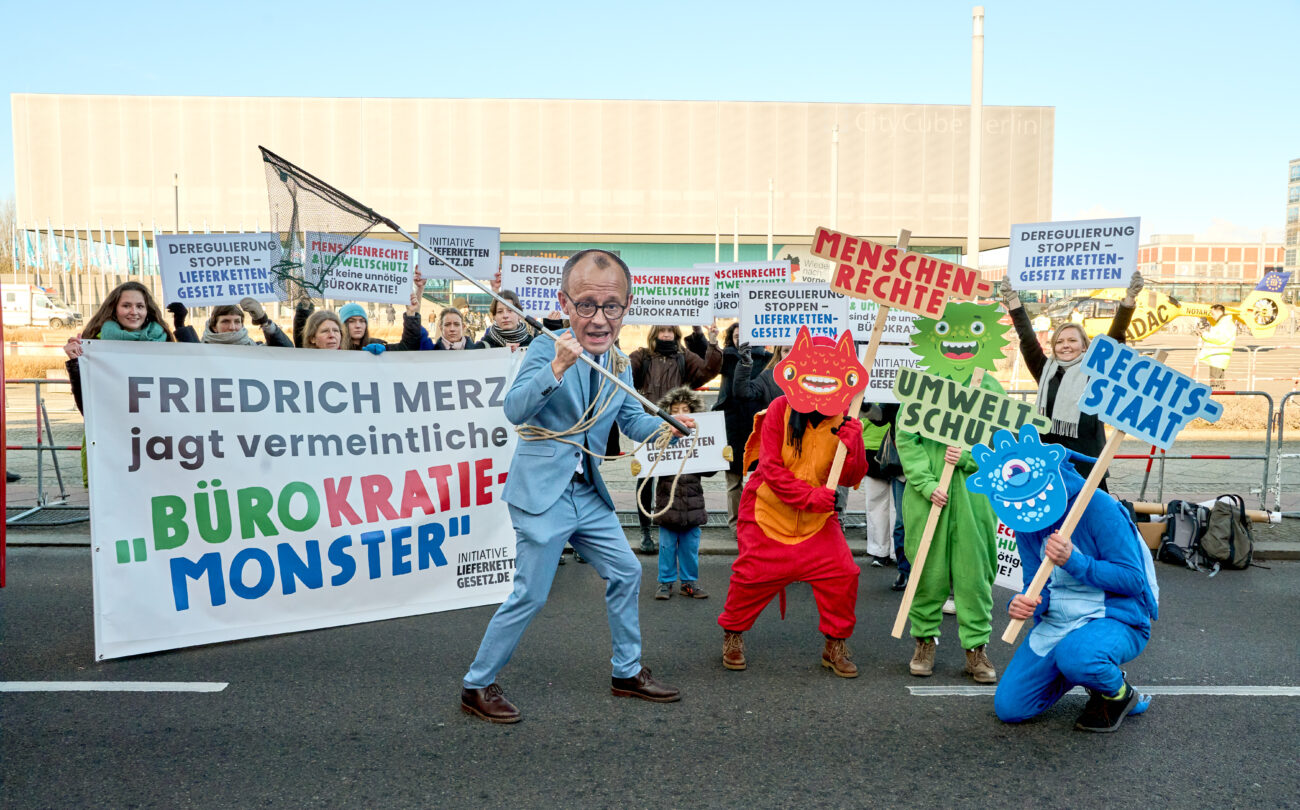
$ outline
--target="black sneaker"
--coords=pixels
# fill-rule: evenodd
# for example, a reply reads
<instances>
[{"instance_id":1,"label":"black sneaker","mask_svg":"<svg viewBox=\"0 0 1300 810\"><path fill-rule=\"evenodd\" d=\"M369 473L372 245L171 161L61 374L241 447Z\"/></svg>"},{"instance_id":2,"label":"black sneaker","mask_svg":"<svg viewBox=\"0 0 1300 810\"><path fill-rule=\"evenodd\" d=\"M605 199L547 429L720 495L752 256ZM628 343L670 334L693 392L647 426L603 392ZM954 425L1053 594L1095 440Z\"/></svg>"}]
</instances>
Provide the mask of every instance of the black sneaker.
<instances>
[{"instance_id":1,"label":"black sneaker","mask_svg":"<svg viewBox=\"0 0 1300 810\"><path fill-rule=\"evenodd\" d=\"M573 551L573 555L574 561L580 564L587 564L587 560L575 549Z\"/></svg>"},{"instance_id":2,"label":"black sneaker","mask_svg":"<svg viewBox=\"0 0 1300 810\"><path fill-rule=\"evenodd\" d=\"M657 554L659 549L658 543L652 538L648 529L643 529L642 534L639 552L646 555L650 555Z\"/></svg>"},{"instance_id":3,"label":"black sneaker","mask_svg":"<svg viewBox=\"0 0 1300 810\"><path fill-rule=\"evenodd\" d=\"M1125 718L1139 701L1140 695L1125 680L1123 693L1119 697L1109 698L1098 691L1089 689L1090 699L1076 721L1075 729L1085 731L1100 733L1108 733L1117 730Z\"/></svg>"},{"instance_id":4,"label":"black sneaker","mask_svg":"<svg viewBox=\"0 0 1300 810\"><path fill-rule=\"evenodd\" d=\"M879 568L885 567L885 558L873 555L869 566Z\"/></svg>"},{"instance_id":5,"label":"black sneaker","mask_svg":"<svg viewBox=\"0 0 1300 810\"><path fill-rule=\"evenodd\" d=\"M7 470L6 471L6 481L9 483L15 482L21 480L22 476L20 474Z\"/></svg>"},{"instance_id":6,"label":"black sneaker","mask_svg":"<svg viewBox=\"0 0 1300 810\"><path fill-rule=\"evenodd\" d=\"M895 581L891 586L891 590L896 591L904 591L907 586L909 578L909 572L900 571L897 576Z\"/></svg>"}]
</instances>

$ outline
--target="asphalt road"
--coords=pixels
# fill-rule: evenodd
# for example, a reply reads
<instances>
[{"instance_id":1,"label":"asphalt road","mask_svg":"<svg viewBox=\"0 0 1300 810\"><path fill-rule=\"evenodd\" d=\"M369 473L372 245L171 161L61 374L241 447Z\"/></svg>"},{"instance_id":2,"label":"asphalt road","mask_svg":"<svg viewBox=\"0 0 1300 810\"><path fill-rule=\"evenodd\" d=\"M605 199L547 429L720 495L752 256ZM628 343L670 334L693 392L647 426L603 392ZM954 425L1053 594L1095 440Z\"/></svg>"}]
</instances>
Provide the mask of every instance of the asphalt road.
<instances>
[{"instance_id":1,"label":"asphalt road","mask_svg":"<svg viewBox=\"0 0 1300 810\"><path fill-rule=\"evenodd\" d=\"M458 686L493 608L487 607L93 663L90 553L86 548L19 548L10 550L8 587L0 591L0 681L222 681L230 686L215 693L0 692L0 807L758 807L1104 807L1300 807L1300 697L1157 696L1150 711L1107 736L1072 731L1083 697L1069 696L1042 717L1021 726L1004 726L993 717L991 697L918 697L907 687L967 685L952 618L946 619L935 677L920 680L906 674L912 643L887 636L897 603L890 569L864 569L853 648L863 676L839 680L818 665L821 644L810 589L792 586L785 622L771 606L748 636L749 671L728 673L719 663L721 631L715 624L729 572L727 557L705 557L700 578L714 598L657 602L649 598L655 574L646 559L642 604L645 662L663 679L683 688L684 700L667 706L611 697L607 689L609 638L603 616L602 583L589 565L560 568L550 600L499 681L525 714L518 726L493 726L460 713ZM1300 562L1274 562L1272 568L1222 573L1213 579L1160 564L1162 615L1147 651L1127 668L1138 686L1300 686L1296 594L1300 589ZM989 655L1001 672L1012 649L995 639L1005 622L997 618Z\"/></svg>"}]
</instances>

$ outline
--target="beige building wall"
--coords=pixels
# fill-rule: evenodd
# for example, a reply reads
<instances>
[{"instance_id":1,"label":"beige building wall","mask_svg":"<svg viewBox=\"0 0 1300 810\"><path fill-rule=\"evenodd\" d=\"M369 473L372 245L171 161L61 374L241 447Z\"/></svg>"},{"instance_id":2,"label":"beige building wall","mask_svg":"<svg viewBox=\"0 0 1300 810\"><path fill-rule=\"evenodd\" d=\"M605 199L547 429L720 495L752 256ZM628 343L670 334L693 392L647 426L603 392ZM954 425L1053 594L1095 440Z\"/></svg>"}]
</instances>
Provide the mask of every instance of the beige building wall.
<instances>
[{"instance_id":1,"label":"beige building wall","mask_svg":"<svg viewBox=\"0 0 1300 810\"><path fill-rule=\"evenodd\" d=\"M18 218L22 226L85 227L174 227L173 176L179 173L181 226L215 230L267 227L267 192L257 145L264 145L405 226L432 223L499 226L508 238L539 240L607 235L654 241L710 241L717 227L727 242L737 209L741 234L764 235L768 229L768 178L774 181L776 238L805 237L830 218L831 127L839 126L839 230L888 239L905 227L926 243L961 242L966 232L969 113L965 106L759 102L161 97L13 94L12 101ZM982 236L1004 244L1012 223L1051 220L1054 111L1051 107L984 107Z\"/></svg>"}]
</instances>

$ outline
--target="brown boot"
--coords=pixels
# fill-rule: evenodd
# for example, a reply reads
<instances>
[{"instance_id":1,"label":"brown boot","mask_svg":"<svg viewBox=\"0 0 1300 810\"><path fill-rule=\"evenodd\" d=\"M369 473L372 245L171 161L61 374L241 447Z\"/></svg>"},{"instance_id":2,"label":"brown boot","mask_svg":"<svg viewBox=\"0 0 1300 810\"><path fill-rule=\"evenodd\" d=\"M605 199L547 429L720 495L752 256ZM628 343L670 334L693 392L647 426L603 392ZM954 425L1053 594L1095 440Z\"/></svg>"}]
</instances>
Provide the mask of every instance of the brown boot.
<instances>
[{"instance_id":1,"label":"brown boot","mask_svg":"<svg viewBox=\"0 0 1300 810\"><path fill-rule=\"evenodd\" d=\"M740 671L746 669L747 663L745 655L743 637L741 632L724 631L724 640L722 660L724 667L730 670Z\"/></svg>"},{"instance_id":2,"label":"brown boot","mask_svg":"<svg viewBox=\"0 0 1300 810\"><path fill-rule=\"evenodd\" d=\"M966 661L964 672L971 675L977 683L986 684L992 684L997 682L996 672L994 668L986 654L986 645L981 645L975 648L965 651Z\"/></svg>"},{"instance_id":3,"label":"brown boot","mask_svg":"<svg viewBox=\"0 0 1300 810\"><path fill-rule=\"evenodd\" d=\"M920 677L932 676L935 657L936 643L935 638L917 638L915 651L910 663L910 671L912 675Z\"/></svg>"},{"instance_id":4,"label":"brown boot","mask_svg":"<svg viewBox=\"0 0 1300 810\"><path fill-rule=\"evenodd\" d=\"M827 636L824 650L821 659L822 666L832 670L836 676L846 678L854 678L858 676L858 668L850 659L850 653L845 640Z\"/></svg>"}]
</instances>

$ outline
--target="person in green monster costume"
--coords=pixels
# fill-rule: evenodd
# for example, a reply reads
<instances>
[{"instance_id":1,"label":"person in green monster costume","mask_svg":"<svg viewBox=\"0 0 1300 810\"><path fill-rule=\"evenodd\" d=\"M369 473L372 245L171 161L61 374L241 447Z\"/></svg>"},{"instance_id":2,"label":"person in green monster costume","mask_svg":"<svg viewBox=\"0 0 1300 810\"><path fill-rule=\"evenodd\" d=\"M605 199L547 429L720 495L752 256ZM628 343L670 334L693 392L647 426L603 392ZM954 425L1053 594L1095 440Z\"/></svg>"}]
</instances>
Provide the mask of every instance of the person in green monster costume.
<instances>
[{"instance_id":1,"label":"person in green monster costume","mask_svg":"<svg viewBox=\"0 0 1300 810\"><path fill-rule=\"evenodd\" d=\"M902 505L907 558L915 561L932 503L943 506L908 616L916 646L909 666L912 676L932 676L943 605L951 591L955 599L960 644L966 652L965 673L972 675L977 683L996 683L996 672L984 651L991 634L992 590L996 569L996 518L986 495L968 492L965 478L979 469L970 454L906 431L897 432L897 449L907 482ZM916 318L911 350L920 358L919 365L930 373L968 385L976 368L987 369L979 387L1003 394L1004 390L991 373L1002 354L1009 328L999 324L999 306L950 301L940 319ZM947 457L956 464L947 493L936 491Z\"/></svg>"}]
</instances>

